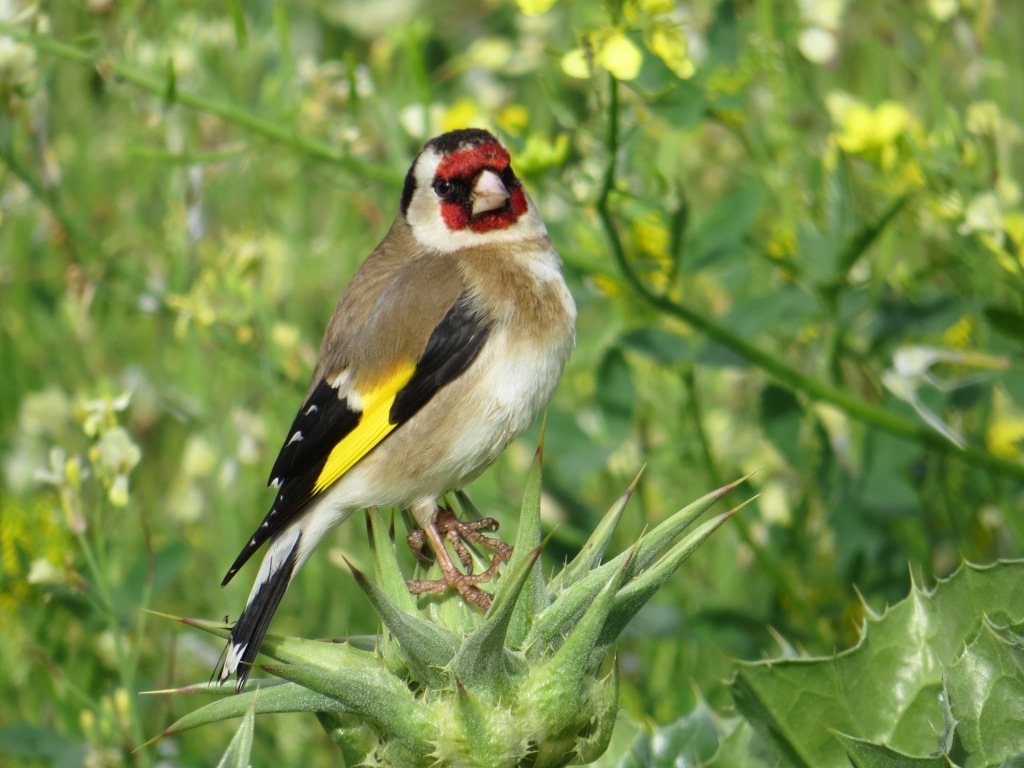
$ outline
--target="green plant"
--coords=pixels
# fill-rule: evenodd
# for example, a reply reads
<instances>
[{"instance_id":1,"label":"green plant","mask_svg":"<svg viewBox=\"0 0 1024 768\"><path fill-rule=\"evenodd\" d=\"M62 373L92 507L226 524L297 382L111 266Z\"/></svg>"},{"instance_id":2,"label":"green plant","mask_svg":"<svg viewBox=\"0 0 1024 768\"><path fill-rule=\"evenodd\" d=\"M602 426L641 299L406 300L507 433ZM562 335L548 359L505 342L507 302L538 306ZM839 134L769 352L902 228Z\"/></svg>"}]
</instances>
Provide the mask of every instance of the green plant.
<instances>
[{"instance_id":1,"label":"green plant","mask_svg":"<svg viewBox=\"0 0 1024 768\"><path fill-rule=\"evenodd\" d=\"M341 749L348 764L421 766L559 766L593 761L607 749L618 710L618 683L614 652L615 641L626 625L698 546L733 513L718 514L677 540L707 509L737 484L729 484L690 504L642 536L631 548L604 562L605 551L634 489L630 487L605 515L577 556L548 580L540 566L540 451L528 481L513 556L498 580L493 603L484 615L453 593L416 599L409 594L396 557L393 530L389 533L378 509L367 511L367 528L373 554L374 581L352 567L353 575L385 626L373 651L349 645L276 637L267 638L262 651L280 663L261 666L281 680L249 684L251 689L237 696L216 685L189 686L181 692L219 694L220 699L187 715L165 731L163 736L250 712L312 711ZM184 622L226 638L227 626L183 618Z\"/></svg>"}]
</instances>

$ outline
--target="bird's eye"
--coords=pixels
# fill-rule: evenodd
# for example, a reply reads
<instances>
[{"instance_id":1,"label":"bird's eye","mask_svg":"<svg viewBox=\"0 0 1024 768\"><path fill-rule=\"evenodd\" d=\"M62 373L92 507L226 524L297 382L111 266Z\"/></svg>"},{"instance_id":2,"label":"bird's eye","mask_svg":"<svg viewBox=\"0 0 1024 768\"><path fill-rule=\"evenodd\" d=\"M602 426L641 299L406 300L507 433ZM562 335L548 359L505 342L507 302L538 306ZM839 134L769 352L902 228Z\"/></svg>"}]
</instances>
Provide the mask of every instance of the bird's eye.
<instances>
[{"instance_id":1,"label":"bird's eye","mask_svg":"<svg viewBox=\"0 0 1024 768\"><path fill-rule=\"evenodd\" d=\"M435 179L432 186L435 193L442 198L448 197L453 192L453 186L451 182L443 179Z\"/></svg>"}]
</instances>

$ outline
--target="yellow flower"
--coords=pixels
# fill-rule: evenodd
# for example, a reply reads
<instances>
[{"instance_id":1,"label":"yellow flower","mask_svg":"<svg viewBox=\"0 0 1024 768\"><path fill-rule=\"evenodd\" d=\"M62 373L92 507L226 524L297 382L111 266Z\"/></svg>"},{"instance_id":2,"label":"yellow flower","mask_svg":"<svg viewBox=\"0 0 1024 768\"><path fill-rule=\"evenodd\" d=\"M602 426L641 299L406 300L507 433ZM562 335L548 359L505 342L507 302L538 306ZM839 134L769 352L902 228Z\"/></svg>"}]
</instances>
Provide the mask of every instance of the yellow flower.
<instances>
[{"instance_id":1,"label":"yellow flower","mask_svg":"<svg viewBox=\"0 0 1024 768\"><path fill-rule=\"evenodd\" d=\"M576 48L563 55L561 62L561 67L564 73L569 76L578 79L589 79L593 74L591 62L586 51L582 48Z\"/></svg>"},{"instance_id":2,"label":"yellow flower","mask_svg":"<svg viewBox=\"0 0 1024 768\"><path fill-rule=\"evenodd\" d=\"M638 0L638 6L641 11L652 14L669 13L675 10L676 4L674 0Z\"/></svg>"},{"instance_id":3,"label":"yellow flower","mask_svg":"<svg viewBox=\"0 0 1024 768\"><path fill-rule=\"evenodd\" d=\"M476 103L470 99L464 98L458 100L447 109L442 119L442 131L446 132L471 126L480 127L487 127L490 122Z\"/></svg>"},{"instance_id":4,"label":"yellow flower","mask_svg":"<svg viewBox=\"0 0 1024 768\"><path fill-rule=\"evenodd\" d=\"M640 251L655 258L660 262L669 262L669 252L670 236L662 216L659 212L655 211L642 218L637 219L633 225L633 234L635 243Z\"/></svg>"},{"instance_id":5,"label":"yellow flower","mask_svg":"<svg viewBox=\"0 0 1024 768\"><path fill-rule=\"evenodd\" d=\"M969 347L973 337L975 328L975 321L970 317L966 315L959 320L945 331L942 338L945 346L960 349L965 349Z\"/></svg>"},{"instance_id":6,"label":"yellow flower","mask_svg":"<svg viewBox=\"0 0 1024 768\"><path fill-rule=\"evenodd\" d=\"M1004 459L1013 460L1024 455L1024 417L995 419L986 432L986 445L991 453Z\"/></svg>"},{"instance_id":7,"label":"yellow flower","mask_svg":"<svg viewBox=\"0 0 1024 768\"><path fill-rule=\"evenodd\" d=\"M594 275L593 280L594 284L602 294L609 298L615 298L623 295L623 290L621 285L612 278L604 275Z\"/></svg>"},{"instance_id":8,"label":"yellow flower","mask_svg":"<svg viewBox=\"0 0 1024 768\"><path fill-rule=\"evenodd\" d=\"M469 50L468 58L473 64L489 71L496 72L503 70L512 58L514 51L512 43L506 38L493 36L479 39L472 44Z\"/></svg>"},{"instance_id":9,"label":"yellow flower","mask_svg":"<svg viewBox=\"0 0 1024 768\"><path fill-rule=\"evenodd\" d=\"M525 175L535 174L548 168L559 167L565 162L569 148L569 136L561 133L552 143L545 135L538 133L531 133L527 138L525 147L517 154L516 169Z\"/></svg>"},{"instance_id":10,"label":"yellow flower","mask_svg":"<svg viewBox=\"0 0 1024 768\"><path fill-rule=\"evenodd\" d=\"M956 15L959 11L959 4L958 0L928 0L927 4L929 11L936 20L940 22L944 22Z\"/></svg>"},{"instance_id":11,"label":"yellow flower","mask_svg":"<svg viewBox=\"0 0 1024 768\"><path fill-rule=\"evenodd\" d=\"M642 51L620 30L604 30L593 37L584 37L583 46L570 51L561 57L561 68L568 76L580 79L593 77L595 64L608 71L617 79L626 81L635 79L639 73L643 60Z\"/></svg>"},{"instance_id":12,"label":"yellow flower","mask_svg":"<svg viewBox=\"0 0 1024 768\"><path fill-rule=\"evenodd\" d=\"M549 10L555 4L556 0L517 0L517 4L522 12L526 15L531 16L541 15Z\"/></svg>"},{"instance_id":13,"label":"yellow flower","mask_svg":"<svg viewBox=\"0 0 1024 768\"><path fill-rule=\"evenodd\" d=\"M883 149L893 144L905 130L910 120L910 114L901 103L886 100L873 109L863 104L855 104L846 109L840 119L841 132L838 138L839 146L848 153L857 154Z\"/></svg>"},{"instance_id":14,"label":"yellow flower","mask_svg":"<svg viewBox=\"0 0 1024 768\"><path fill-rule=\"evenodd\" d=\"M692 61L689 57L687 38L681 29L676 26L664 25L657 25L652 29L647 37L647 44L651 51L657 55L676 76L682 79L687 79L693 75L696 69Z\"/></svg>"},{"instance_id":15,"label":"yellow flower","mask_svg":"<svg viewBox=\"0 0 1024 768\"><path fill-rule=\"evenodd\" d=\"M993 414L986 433L986 445L992 454L1008 460L1017 460L1024 457L1024 418L1005 392L1000 386L994 389L993 408Z\"/></svg>"},{"instance_id":16,"label":"yellow flower","mask_svg":"<svg viewBox=\"0 0 1024 768\"><path fill-rule=\"evenodd\" d=\"M512 135L517 135L521 134L523 130L529 126L530 115L526 107L520 104L510 104L503 108L498 114L497 121L500 128L504 131Z\"/></svg>"},{"instance_id":17,"label":"yellow flower","mask_svg":"<svg viewBox=\"0 0 1024 768\"><path fill-rule=\"evenodd\" d=\"M615 32L604 41L600 48L597 59L599 64L617 79L626 81L635 79L638 75L642 64L643 58L641 50L622 32Z\"/></svg>"}]
</instances>

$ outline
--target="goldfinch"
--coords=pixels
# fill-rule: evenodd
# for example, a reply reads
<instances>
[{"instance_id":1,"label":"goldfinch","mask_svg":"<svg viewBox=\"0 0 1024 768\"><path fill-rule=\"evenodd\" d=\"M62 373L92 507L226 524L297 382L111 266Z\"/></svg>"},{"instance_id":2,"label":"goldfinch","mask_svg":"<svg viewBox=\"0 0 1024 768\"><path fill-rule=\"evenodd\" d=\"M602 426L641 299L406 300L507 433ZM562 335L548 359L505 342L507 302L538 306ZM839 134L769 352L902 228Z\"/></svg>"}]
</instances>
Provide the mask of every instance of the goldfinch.
<instances>
[{"instance_id":1,"label":"goldfinch","mask_svg":"<svg viewBox=\"0 0 1024 768\"><path fill-rule=\"evenodd\" d=\"M574 342L575 305L561 273L561 262L541 219L512 168L508 151L486 130L464 128L428 140L406 175L398 213L389 231L351 279L328 324L310 385L271 471L269 485L278 492L272 506L223 579L225 586L260 547L268 545L244 609L234 626L216 677L222 684L235 674L241 692L272 618L288 586L320 541L352 513L372 505L408 509L433 550L446 584L485 609L490 598L475 585L493 573L499 557L485 575L460 573L445 549L437 522L439 498L476 478L533 421L554 391ZM432 582L409 582L416 592L433 589Z\"/></svg>"}]
</instances>

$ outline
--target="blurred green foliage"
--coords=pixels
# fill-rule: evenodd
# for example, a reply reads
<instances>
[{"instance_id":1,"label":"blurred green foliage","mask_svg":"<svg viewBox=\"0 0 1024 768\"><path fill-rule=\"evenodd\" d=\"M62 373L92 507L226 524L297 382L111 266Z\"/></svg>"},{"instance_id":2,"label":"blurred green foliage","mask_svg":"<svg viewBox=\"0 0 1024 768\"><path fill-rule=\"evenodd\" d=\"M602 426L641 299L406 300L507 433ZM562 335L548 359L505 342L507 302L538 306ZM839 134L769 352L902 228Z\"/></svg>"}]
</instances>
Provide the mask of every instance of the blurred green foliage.
<instances>
[{"instance_id":1,"label":"blurred green foliage","mask_svg":"<svg viewBox=\"0 0 1024 768\"><path fill-rule=\"evenodd\" d=\"M179 702L135 693L207 677L221 648L148 619L139 608L210 617L237 615L249 586L243 577L222 591L219 578L270 503L264 477L305 387L323 327L340 289L392 220L404 169L426 137L465 124L491 126L505 138L560 251L580 310L577 349L548 413L545 522L558 528L545 557L567 557L643 463L648 467L619 534L622 545L693 498L752 469L759 499L717 534L632 624L620 649L623 709L636 721L675 722L701 698L724 712L732 658L756 659L777 647L773 633L818 654L854 644L865 603L877 609L905 594L908 568L923 582L953 572L963 557L983 564L1024 550L1024 283L1021 143L1024 5L1008 0L861 0L664 0L448 3L379 2L11 2L0 4L0 637L0 751L16 765L205 764L217 758L232 730L205 729L136 753L131 750L182 712ZM365 532L345 524L292 587L273 629L310 637L374 633L378 624L339 559L366 563ZM256 727L258 762L326 766L335 758L315 722ZM469 489L476 506L505 520L514 519L537 429Z\"/></svg>"}]
</instances>

